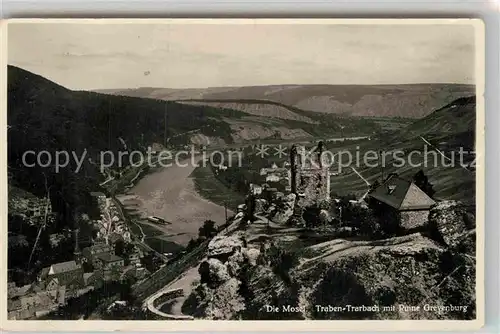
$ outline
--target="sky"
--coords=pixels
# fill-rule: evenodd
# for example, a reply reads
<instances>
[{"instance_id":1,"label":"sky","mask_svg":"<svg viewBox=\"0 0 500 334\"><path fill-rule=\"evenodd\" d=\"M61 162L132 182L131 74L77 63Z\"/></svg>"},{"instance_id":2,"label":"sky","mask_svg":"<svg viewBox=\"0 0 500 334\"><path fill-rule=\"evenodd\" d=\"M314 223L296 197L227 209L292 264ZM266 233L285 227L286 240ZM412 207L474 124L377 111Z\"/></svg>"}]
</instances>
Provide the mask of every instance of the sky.
<instances>
[{"instance_id":1,"label":"sky","mask_svg":"<svg viewBox=\"0 0 500 334\"><path fill-rule=\"evenodd\" d=\"M474 83L474 26L465 24L435 24L431 25L411 24L301 24L237 24L231 23L209 24L208 23L142 24L26 23L11 23L8 27L8 63L38 74L70 89L85 90L148 87L177 88L192 88L284 84L394 84L417 83Z\"/></svg>"}]
</instances>

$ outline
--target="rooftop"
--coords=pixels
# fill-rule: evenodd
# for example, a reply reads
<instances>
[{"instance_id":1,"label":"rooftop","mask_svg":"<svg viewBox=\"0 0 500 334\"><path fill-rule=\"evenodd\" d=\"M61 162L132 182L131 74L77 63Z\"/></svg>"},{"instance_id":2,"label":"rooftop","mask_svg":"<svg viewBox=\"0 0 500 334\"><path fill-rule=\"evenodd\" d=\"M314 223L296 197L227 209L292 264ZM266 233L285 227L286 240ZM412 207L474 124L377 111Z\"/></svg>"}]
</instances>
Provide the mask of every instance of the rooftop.
<instances>
[{"instance_id":1,"label":"rooftop","mask_svg":"<svg viewBox=\"0 0 500 334\"><path fill-rule=\"evenodd\" d=\"M113 254L107 253L102 253L97 256L101 261L109 263L115 262L123 260L122 258Z\"/></svg>"},{"instance_id":2,"label":"rooftop","mask_svg":"<svg viewBox=\"0 0 500 334\"><path fill-rule=\"evenodd\" d=\"M55 275L61 273L73 271L77 270L81 268L74 260L70 261L64 262L54 264L49 267L42 269L42 275Z\"/></svg>"},{"instance_id":3,"label":"rooftop","mask_svg":"<svg viewBox=\"0 0 500 334\"><path fill-rule=\"evenodd\" d=\"M391 175L385 182L370 192L368 196L373 198L394 208L402 211L409 210L429 209L436 202L411 181L402 178L396 175Z\"/></svg>"},{"instance_id":4,"label":"rooftop","mask_svg":"<svg viewBox=\"0 0 500 334\"><path fill-rule=\"evenodd\" d=\"M104 243L98 243L100 244L95 244L89 247L87 247L83 250L87 249L93 254L105 252L107 252L111 250L111 246L108 245Z\"/></svg>"}]
</instances>

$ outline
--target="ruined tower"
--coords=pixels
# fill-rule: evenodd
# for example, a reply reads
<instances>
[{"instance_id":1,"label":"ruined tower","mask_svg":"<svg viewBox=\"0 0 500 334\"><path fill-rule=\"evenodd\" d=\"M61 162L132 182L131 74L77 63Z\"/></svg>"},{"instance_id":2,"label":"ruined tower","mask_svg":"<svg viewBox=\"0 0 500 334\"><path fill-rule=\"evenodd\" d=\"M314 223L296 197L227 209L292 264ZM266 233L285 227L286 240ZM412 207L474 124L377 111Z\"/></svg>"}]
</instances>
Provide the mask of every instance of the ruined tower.
<instances>
[{"instance_id":1,"label":"ruined tower","mask_svg":"<svg viewBox=\"0 0 500 334\"><path fill-rule=\"evenodd\" d=\"M305 149L301 146L293 145L290 152L290 171L291 169L290 182L291 192L297 194L299 191L301 184L301 179L302 171L304 168Z\"/></svg>"},{"instance_id":2,"label":"ruined tower","mask_svg":"<svg viewBox=\"0 0 500 334\"><path fill-rule=\"evenodd\" d=\"M312 204L329 199L330 187L330 178L329 165L325 160L324 149L324 144L320 141L316 147L310 151L306 159L304 147L297 146L293 146L290 153L290 163L291 171L290 184L292 192L304 198L304 203Z\"/></svg>"}]
</instances>

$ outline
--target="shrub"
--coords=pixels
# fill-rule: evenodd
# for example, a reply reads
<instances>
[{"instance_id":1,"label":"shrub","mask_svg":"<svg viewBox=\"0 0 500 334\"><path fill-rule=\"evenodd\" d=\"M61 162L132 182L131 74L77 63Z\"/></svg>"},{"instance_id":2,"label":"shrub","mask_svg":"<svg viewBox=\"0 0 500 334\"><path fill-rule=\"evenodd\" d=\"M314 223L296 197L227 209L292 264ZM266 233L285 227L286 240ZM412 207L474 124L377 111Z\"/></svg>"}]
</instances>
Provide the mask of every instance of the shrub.
<instances>
[{"instance_id":1,"label":"shrub","mask_svg":"<svg viewBox=\"0 0 500 334\"><path fill-rule=\"evenodd\" d=\"M206 220L203 224L203 226L199 228L199 237L202 239L210 239L214 237L217 233L217 228L215 227L216 223L214 221L210 220Z\"/></svg>"},{"instance_id":2,"label":"shrub","mask_svg":"<svg viewBox=\"0 0 500 334\"><path fill-rule=\"evenodd\" d=\"M281 248L274 245L272 245L269 250L267 255L271 266L276 275L278 275L286 284L291 284L291 278L289 273L292 268L299 264L299 260L297 252L288 252Z\"/></svg>"},{"instance_id":3,"label":"shrub","mask_svg":"<svg viewBox=\"0 0 500 334\"><path fill-rule=\"evenodd\" d=\"M435 193L435 191L433 188L433 184L429 182L428 177L424 174L423 170L420 170L414 175L413 180L416 185L430 197L432 198Z\"/></svg>"},{"instance_id":4,"label":"shrub","mask_svg":"<svg viewBox=\"0 0 500 334\"><path fill-rule=\"evenodd\" d=\"M342 217L341 217L343 225L351 227L356 230L358 234L365 236L371 237L375 237L379 235L380 231L380 226L379 222L376 218L374 212L369 208L363 207L359 205L354 205L350 203L342 207Z\"/></svg>"}]
</instances>

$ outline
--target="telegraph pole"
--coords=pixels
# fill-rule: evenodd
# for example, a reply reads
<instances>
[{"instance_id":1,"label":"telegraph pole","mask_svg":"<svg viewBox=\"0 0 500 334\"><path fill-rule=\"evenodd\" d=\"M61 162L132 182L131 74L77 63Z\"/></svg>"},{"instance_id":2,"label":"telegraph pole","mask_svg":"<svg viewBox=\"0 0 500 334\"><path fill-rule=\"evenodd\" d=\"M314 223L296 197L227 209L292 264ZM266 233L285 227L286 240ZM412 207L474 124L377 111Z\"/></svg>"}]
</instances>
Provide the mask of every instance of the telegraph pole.
<instances>
[{"instance_id":1,"label":"telegraph pole","mask_svg":"<svg viewBox=\"0 0 500 334\"><path fill-rule=\"evenodd\" d=\"M165 105L164 116L164 148L166 148L167 142L167 108Z\"/></svg>"},{"instance_id":2,"label":"telegraph pole","mask_svg":"<svg viewBox=\"0 0 500 334\"><path fill-rule=\"evenodd\" d=\"M381 174L382 184L384 181L384 160L382 156L382 150L379 150L379 154L380 158L379 161L381 169Z\"/></svg>"}]
</instances>

